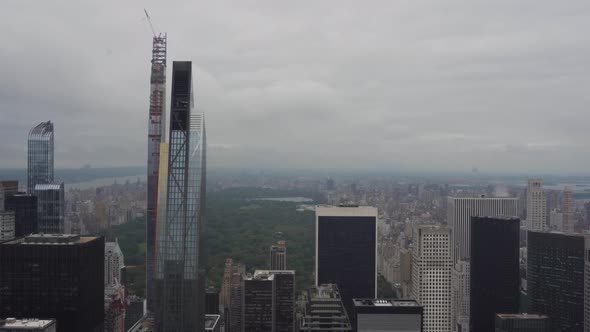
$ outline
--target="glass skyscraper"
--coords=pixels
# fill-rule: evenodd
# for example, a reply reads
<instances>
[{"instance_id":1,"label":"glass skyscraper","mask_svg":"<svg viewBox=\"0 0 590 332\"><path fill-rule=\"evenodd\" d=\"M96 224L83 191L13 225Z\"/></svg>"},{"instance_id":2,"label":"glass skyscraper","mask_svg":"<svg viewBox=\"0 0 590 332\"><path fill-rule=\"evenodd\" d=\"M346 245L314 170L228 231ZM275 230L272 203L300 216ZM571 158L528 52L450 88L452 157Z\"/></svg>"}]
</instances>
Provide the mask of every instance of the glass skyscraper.
<instances>
[{"instance_id":1,"label":"glass skyscraper","mask_svg":"<svg viewBox=\"0 0 590 332\"><path fill-rule=\"evenodd\" d=\"M187 332L204 331L204 291L203 232L205 192L205 152L206 148L204 118L202 113L193 112L192 81L192 63L174 61L173 66L168 165L166 205L166 216L160 220L157 245L156 264L156 330L162 332Z\"/></svg>"},{"instance_id":2,"label":"glass skyscraper","mask_svg":"<svg viewBox=\"0 0 590 332\"><path fill-rule=\"evenodd\" d=\"M50 121L41 123L30 130L28 140L28 162L27 185L27 192L32 194L36 186L34 185L51 183L54 178L54 132L53 123Z\"/></svg>"},{"instance_id":3,"label":"glass skyscraper","mask_svg":"<svg viewBox=\"0 0 590 332\"><path fill-rule=\"evenodd\" d=\"M59 183L43 184L37 184L34 189L35 194L38 200L38 231L41 233L56 234L61 234L65 233L64 217L65 211L64 188L64 182Z\"/></svg>"}]
</instances>

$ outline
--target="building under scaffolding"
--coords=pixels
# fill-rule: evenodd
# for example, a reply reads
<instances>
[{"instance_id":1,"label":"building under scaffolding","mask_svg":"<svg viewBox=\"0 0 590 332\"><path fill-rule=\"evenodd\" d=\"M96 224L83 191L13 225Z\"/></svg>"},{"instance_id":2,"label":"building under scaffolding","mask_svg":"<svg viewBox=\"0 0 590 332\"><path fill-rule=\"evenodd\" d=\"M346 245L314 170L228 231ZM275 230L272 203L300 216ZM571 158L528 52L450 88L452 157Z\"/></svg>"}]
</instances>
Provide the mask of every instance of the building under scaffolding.
<instances>
[{"instance_id":1,"label":"building under scaffolding","mask_svg":"<svg viewBox=\"0 0 590 332\"><path fill-rule=\"evenodd\" d=\"M150 101L148 131L148 145L147 176L148 185L147 190L146 238L147 242L146 272L147 306L149 311L153 313L154 297L155 292L154 285L155 260L156 254L156 235L157 213L158 187L160 148L160 143L166 142L166 125L165 116L166 94L166 56L167 38L165 34L160 34L153 37L153 44L151 66L151 78Z\"/></svg>"}]
</instances>

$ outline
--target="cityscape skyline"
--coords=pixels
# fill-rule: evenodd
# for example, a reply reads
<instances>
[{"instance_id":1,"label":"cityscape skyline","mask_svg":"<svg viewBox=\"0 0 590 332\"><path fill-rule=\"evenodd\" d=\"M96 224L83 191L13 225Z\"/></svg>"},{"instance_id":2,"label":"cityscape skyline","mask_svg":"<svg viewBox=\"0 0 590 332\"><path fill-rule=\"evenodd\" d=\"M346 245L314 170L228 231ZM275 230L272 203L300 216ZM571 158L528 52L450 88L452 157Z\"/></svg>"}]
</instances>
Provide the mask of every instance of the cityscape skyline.
<instances>
[{"instance_id":1,"label":"cityscape skyline","mask_svg":"<svg viewBox=\"0 0 590 332\"><path fill-rule=\"evenodd\" d=\"M19 114L0 124L0 146L7 160L4 168L22 165L24 147L22 143L23 129L49 117L59 125L59 145L56 151L56 167L141 165L145 159L145 112L149 102L145 96L149 74L146 70L150 45L142 41L151 34L142 14L144 5L152 14L155 26L170 34L171 58L192 59L195 65L196 100L203 110L215 110L211 116L211 167L239 164L248 167L285 167L287 156L300 155L289 167L321 167L392 168L402 170L469 170L473 165L483 171L586 172L590 163L586 155L588 134L582 125L586 116L584 86L588 85L586 37L576 33L586 28L590 5L576 0L565 6L551 2L475 4L462 1L454 3L379 3L379 7L352 3L335 6L333 1L304 7L294 4L274 4L252 8L244 4L184 4L181 12L157 2L121 4L108 1L98 4L73 4L65 11L45 3L26 9L31 25L8 37L6 60L0 70L16 81L0 81L1 90L6 94L2 106ZM68 30L72 31L69 39L81 47L73 52L61 52L63 43L36 43ZM27 5L10 2L0 16L9 25ZM53 64L50 69L41 61L26 61L30 54L42 54ZM93 24L76 26L80 12ZM15 73L21 60L30 65L25 73ZM57 76L61 84L50 84L43 78ZM348 148L356 151L360 158L348 159ZM34 99L23 89L38 91ZM64 90L74 97L63 102ZM480 130L482 119L489 130ZM93 71L82 68L92 62ZM124 148L116 142L123 140L127 143ZM303 148L313 143L313 151ZM42 23L42 31L33 27Z\"/></svg>"}]
</instances>

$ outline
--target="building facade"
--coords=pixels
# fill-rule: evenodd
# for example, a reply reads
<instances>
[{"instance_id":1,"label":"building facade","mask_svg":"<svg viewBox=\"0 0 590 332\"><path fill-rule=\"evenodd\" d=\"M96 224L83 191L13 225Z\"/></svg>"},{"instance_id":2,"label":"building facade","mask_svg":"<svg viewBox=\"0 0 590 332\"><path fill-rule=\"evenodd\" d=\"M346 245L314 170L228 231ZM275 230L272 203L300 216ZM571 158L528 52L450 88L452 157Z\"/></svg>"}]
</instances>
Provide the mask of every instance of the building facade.
<instances>
[{"instance_id":1,"label":"building facade","mask_svg":"<svg viewBox=\"0 0 590 332\"><path fill-rule=\"evenodd\" d=\"M54 179L54 129L52 121L47 121L39 124L30 130L28 138L28 147L27 154L28 158L27 177L27 193L33 193L36 185L52 183Z\"/></svg>"},{"instance_id":2,"label":"building facade","mask_svg":"<svg viewBox=\"0 0 590 332\"><path fill-rule=\"evenodd\" d=\"M337 284L344 305L347 310L350 320L354 312L352 298L377 298L377 209L373 207L345 206L336 207L332 206L316 206L316 285L327 284Z\"/></svg>"},{"instance_id":3,"label":"building facade","mask_svg":"<svg viewBox=\"0 0 590 332\"><path fill-rule=\"evenodd\" d=\"M104 306L104 239L99 237L71 235L50 235L38 234L16 239L0 244L0 301L0 317L37 317L41 319L55 319L57 323L57 332L82 331L95 332L103 332Z\"/></svg>"},{"instance_id":4,"label":"building facade","mask_svg":"<svg viewBox=\"0 0 590 332\"><path fill-rule=\"evenodd\" d=\"M494 332L495 318L496 313L518 313L520 296L519 244L520 219L513 217L472 217L471 228L470 289L470 331L475 332Z\"/></svg>"},{"instance_id":5,"label":"building facade","mask_svg":"<svg viewBox=\"0 0 590 332\"><path fill-rule=\"evenodd\" d=\"M278 241L276 245L272 245L270 249L270 270L287 270L287 263L286 242L281 240L282 241Z\"/></svg>"},{"instance_id":6,"label":"building facade","mask_svg":"<svg viewBox=\"0 0 590 332\"><path fill-rule=\"evenodd\" d=\"M584 309L584 332L590 332L590 236L585 236L584 265Z\"/></svg>"},{"instance_id":7,"label":"building facade","mask_svg":"<svg viewBox=\"0 0 590 332\"><path fill-rule=\"evenodd\" d=\"M421 332L423 321L423 306L413 300L375 299L354 299L356 322L356 332Z\"/></svg>"},{"instance_id":8,"label":"building facade","mask_svg":"<svg viewBox=\"0 0 590 332\"><path fill-rule=\"evenodd\" d=\"M64 220L65 210L64 187L64 182L59 183L45 184L37 184L35 187L35 195L37 196L38 204L37 215L38 213L38 230L40 233L53 234L64 234L66 230Z\"/></svg>"},{"instance_id":9,"label":"building facade","mask_svg":"<svg viewBox=\"0 0 590 332\"><path fill-rule=\"evenodd\" d=\"M159 179L160 151L161 143L166 142L166 123L165 119L166 91L166 67L167 39L166 35L160 35L153 38L150 85L150 100L148 130L147 184L146 236L146 297L148 310L153 311L155 290L154 279L155 272L157 216L159 189Z\"/></svg>"},{"instance_id":10,"label":"building facade","mask_svg":"<svg viewBox=\"0 0 590 332\"><path fill-rule=\"evenodd\" d=\"M584 263L585 252L590 248L585 248L585 239L583 235L552 232L544 232L528 231L527 266L528 312L546 315L551 319L552 331L582 331L584 320Z\"/></svg>"},{"instance_id":11,"label":"building facade","mask_svg":"<svg viewBox=\"0 0 590 332\"><path fill-rule=\"evenodd\" d=\"M469 302L470 294L469 274L471 233L470 226L472 216L518 216L518 198L508 197L491 197L481 196L479 197L449 197L447 203L447 223L452 231L452 248L453 260L452 283L452 331L466 331L469 327L469 312L470 306Z\"/></svg>"},{"instance_id":12,"label":"building facade","mask_svg":"<svg viewBox=\"0 0 590 332\"><path fill-rule=\"evenodd\" d=\"M8 240L11 240L15 238L15 215L13 211L0 211L0 242Z\"/></svg>"},{"instance_id":13,"label":"building facade","mask_svg":"<svg viewBox=\"0 0 590 332\"><path fill-rule=\"evenodd\" d=\"M105 277L105 286L110 285L119 285L123 283L122 278L122 273L125 266L124 261L124 257L122 252L118 244L118 241L114 242L105 242L105 253L104 257L105 261L105 267L104 271Z\"/></svg>"},{"instance_id":14,"label":"building facade","mask_svg":"<svg viewBox=\"0 0 590 332\"><path fill-rule=\"evenodd\" d=\"M574 199L572 190L570 186L565 186L563 193L563 209L562 230L563 232L570 233L574 232L574 228L575 222L574 218L575 212Z\"/></svg>"},{"instance_id":15,"label":"building facade","mask_svg":"<svg viewBox=\"0 0 590 332\"><path fill-rule=\"evenodd\" d=\"M38 233L38 200L36 196L29 194L20 192L12 194L5 194L5 210L14 212L15 216L15 237L19 237L28 235Z\"/></svg>"},{"instance_id":16,"label":"building facade","mask_svg":"<svg viewBox=\"0 0 590 332\"><path fill-rule=\"evenodd\" d=\"M423 332L447 332L451 330L451 271L452 267L451 246L451 231L446 227L429 225L416 227L414 238L415 243L412 261L412 276L413 298L424 307L424 313Z\"/></svg>"},{"instance_id":17,"label":"building facade","mask_svg":"<svg viewBox=\"0 0 590 332\"><path fill-rule=\"evenodd\" d=\"M543 183L541 179L529 179L527 189L527 219L526 221L527 229L533 231L539 231L548 229L546 224L547 220L546 213L547 213L545 196L543 190Z\"/></svg>"},{"instance_id":18,"label":"building facade","mask_svg":"<svg viewBox=\"0 0 590 332\"><path fill-rule=\"evenodd\" d=\"M156 330L168 332L204 332L204 296L205 286L204 282L203 227L205 211L205 152L206 148L204 114L193 112L192 77L192 63L174 61L173 65L168 168L166 218L162 231L158 233L156 276L157 283Z\"/></svg>"},{"instance_id":19,"label":"building facade","mask_svg":"<svg viewBox=\"0 0 590 332\"><path fill-rule=\"evenodd\" d=\"M220 311L219 308L219 303L220 295L218 290L214 287L208 287L205 292L205 314L210 315L218 315Z\"/></svg>"}]
</instances>

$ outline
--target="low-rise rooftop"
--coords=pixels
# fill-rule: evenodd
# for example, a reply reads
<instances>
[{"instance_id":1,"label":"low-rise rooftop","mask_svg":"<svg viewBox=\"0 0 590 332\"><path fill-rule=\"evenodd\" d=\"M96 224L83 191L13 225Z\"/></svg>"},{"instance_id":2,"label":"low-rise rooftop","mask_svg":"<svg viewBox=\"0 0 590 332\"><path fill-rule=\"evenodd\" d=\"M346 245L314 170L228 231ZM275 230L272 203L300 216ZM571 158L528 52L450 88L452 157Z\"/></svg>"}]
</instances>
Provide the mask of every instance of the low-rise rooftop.
<instances>
[{"instance_id":1,"label":"low-rise rooftop","mask_svg":"<svg viewBox=\"0 0 590 332\"><path fill-rule=\"evenodd\" d=\"M0 320L0 331L9 330L18 330L22 329L24 331L36 330L37 329L41 331L44 330L54 324L55 324L55 320L51 319L47 320L37 319L23 319L7 318L4 320Z\"/></svg>"}]
</instances>

